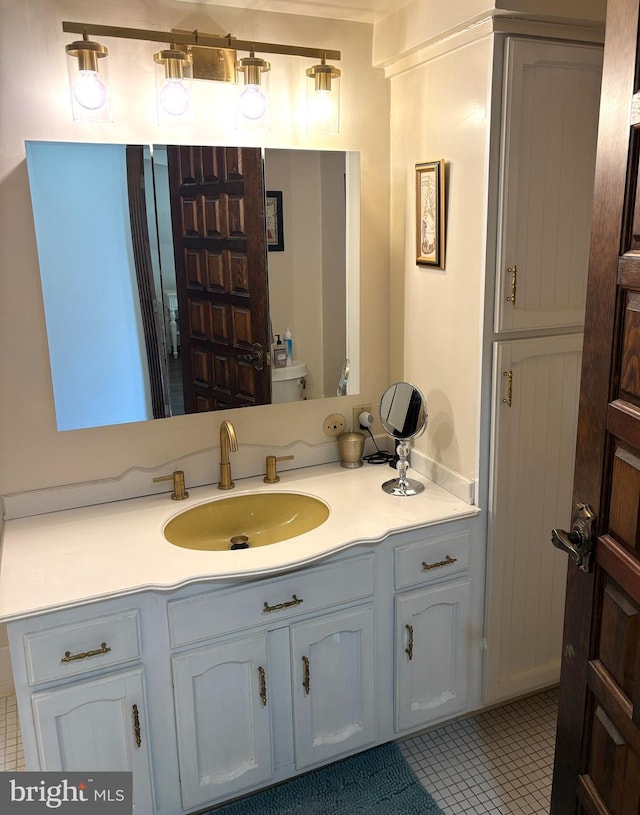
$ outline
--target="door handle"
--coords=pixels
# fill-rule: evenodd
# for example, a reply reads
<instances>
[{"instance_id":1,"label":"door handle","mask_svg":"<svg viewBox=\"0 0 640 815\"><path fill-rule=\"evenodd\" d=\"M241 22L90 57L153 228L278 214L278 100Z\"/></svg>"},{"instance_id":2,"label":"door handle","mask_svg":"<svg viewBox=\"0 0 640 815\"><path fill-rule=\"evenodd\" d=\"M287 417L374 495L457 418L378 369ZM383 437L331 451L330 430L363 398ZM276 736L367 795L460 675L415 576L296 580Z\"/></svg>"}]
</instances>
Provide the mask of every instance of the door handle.
<instances>
[{"instance_id":1,"label":"door handle","mask_svg":"<svg viewBox=\"0 0 640 815\"><path fill-rule=\"evenodd\" d=\"M578 504L574 513L572 529L568 532L560 529L553 529L551 535L551 542L557 548L568 553L578 568L586 572L590 571L595 536L594 527L595 515L587 504Z\"/></svg>"},{"instance_id":2,"label":"door handle","mask_svg":"<svg viewBox=\"0 0 640 815\"><path fill-rule=\"evenodd\" d=\"M252 364L256 371L262 371L264 367L264 362L263 349L261 343L254 343L251 348L251 352L247 354L238 354L238 359Z\"/></svg>"}]
</instances>

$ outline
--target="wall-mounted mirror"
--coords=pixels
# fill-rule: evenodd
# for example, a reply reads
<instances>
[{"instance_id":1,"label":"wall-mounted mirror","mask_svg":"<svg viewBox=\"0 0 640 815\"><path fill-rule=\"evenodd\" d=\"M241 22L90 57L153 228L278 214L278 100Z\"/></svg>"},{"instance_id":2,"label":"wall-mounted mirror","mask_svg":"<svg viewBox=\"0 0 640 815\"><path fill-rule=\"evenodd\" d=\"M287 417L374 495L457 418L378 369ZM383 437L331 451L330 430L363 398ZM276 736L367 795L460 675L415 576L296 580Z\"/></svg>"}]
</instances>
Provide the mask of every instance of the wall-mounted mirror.
<instances>
[{"instance_id":1,"label":"wall-mounted mirror","mask_svg":"<svg viewBox=\"0 0 640 815\"><path fill-rule=\"evenodd\" d=\"M379 406L379 412L382 424L386 432L397 440L396 450L398 457L397 467L398 477L382 483L382 490L393 495L405 496L418 494L424 490L424 485L416 480L407 477L409 442L423 432L426 426L428 417L425 399L418 388L408 382L397 382L388 387L382 396Z\"/></svg>"},{"instance_id":2,"label":"wall-mounted mirror","mask_svg":"<svg viewBox=\"0 0 640 815\"><path fill-rule=\"evenodd\" d=\"M27 142L26 152L37 240L58 430L67 430L172 416L184 413L334 396L347 357L352 371L358 371L357 348L350 331L347 309L353 313L359 239L359 156L343 152L224 147ZM272 367L271 342L291 327L294 365L284 369ZM357 372L348 385L348 393L358 393Z\"/></svg>"}]
</instances>

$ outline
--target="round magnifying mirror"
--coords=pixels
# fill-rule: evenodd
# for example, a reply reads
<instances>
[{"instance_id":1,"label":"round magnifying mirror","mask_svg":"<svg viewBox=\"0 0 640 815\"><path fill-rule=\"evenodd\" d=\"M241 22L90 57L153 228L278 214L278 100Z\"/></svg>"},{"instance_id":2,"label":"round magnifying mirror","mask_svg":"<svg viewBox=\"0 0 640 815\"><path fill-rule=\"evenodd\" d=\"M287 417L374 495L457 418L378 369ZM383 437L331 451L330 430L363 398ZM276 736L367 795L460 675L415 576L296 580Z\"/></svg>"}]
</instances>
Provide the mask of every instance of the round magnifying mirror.
<instances>
[{"instance_id":1,"label":"round magnifying mirror","mask_svg":"<svg viewBox=\"0 0 640 815\"><path fill-rule=\"evenodd\" d=\"M424 490L424 485L414 479L407 478L406 472L408 467L409 441L422 433L426 426L428 417L425 400L419 389L407 382L393 383L384 393L379 404L380 418L385 431L400 442L397 446L398 461L397 465L398 477L383 483L382 490L390 494L404 496L418 494Z\"/></svg>"}]
</instances>

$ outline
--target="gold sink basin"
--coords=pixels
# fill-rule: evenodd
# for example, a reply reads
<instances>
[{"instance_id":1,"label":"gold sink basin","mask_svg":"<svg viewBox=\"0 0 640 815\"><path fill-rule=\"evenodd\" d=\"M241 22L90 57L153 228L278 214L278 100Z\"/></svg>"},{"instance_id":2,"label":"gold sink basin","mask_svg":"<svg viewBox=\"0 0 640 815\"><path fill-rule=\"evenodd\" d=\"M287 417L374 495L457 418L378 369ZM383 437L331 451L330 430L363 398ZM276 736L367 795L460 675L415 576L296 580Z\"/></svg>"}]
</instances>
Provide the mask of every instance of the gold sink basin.
<instances>
[{"instance_id":1,"label":"gold sink basin","mask_svg":"<svg viewBox=\"0 0 640 815\"><path fill-rule=\"evenodd\" d=\"M292 538L314 529L326 521L329 515L329 509L325 503L311 496L293 493L257 493L217 499L186 510L169 521L163 530L165 538L174 545L194 550L217 551L265 546Z\"/></svg>"}]
</instances>

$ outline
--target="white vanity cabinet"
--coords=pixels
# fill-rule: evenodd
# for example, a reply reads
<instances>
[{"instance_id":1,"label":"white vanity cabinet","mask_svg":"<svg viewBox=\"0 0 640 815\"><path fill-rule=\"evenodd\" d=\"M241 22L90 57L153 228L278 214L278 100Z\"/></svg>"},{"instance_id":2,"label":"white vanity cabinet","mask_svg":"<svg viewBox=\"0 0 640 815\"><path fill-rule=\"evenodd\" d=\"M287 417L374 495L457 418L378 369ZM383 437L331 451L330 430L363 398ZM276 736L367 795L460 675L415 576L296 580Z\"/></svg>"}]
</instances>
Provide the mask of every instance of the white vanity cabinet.
<instances>
[{"instance_id":1,"label":"white vanity cabinet","mask_svg":"<svg viewBox=\"0 0 640 815\"><path fill-rule=\"evenodd\" d=\"M374 618L374 554L366 553L310 569L232 589L212 590L168 603L171 642L178 649L196 644L186 650L176 650L171 656L182 801L185 809L229 798L268 782L278 770L287 775L353 752L376 741Z\"/></svg>"},{"instance_id":2,"label":"white vanity cabinet","mask_svg":"<svg viewBox=\"0 0 640 815\"><path fill-rule=\"evenodd\" d=\"M28 770L132 770L136 813L147 815L180 815L204 810L413 731L478 705L481 662L468 654L473 649L479 658L483 611L484 557L475 508L451 519L385 535L378 541L355 544L307 566L271 576L196 582L168 591L134 590L124 596L81 603L48 613L34 613L7 623L26 763ZM407 659L407 626L412 628L413 656ZM432 498L449 506L451 498L436 494Z\"/></svg>"},{"instance_id":3,"label":"white vanity cabinet","mask_svg":"<svg viewBox=\"0 0 640 815\"><path fill-rule=\"evenodd\" d=\"M471 584L469 572L471 539L469 530L462 528L457 532L446 534L439 533L396 548L394 553L396 594L395 601L395 731L400 732L415 729L464 711L467 700L469 653L473 646L470 614Z\"/></svg>"},{"instance_id":4,"label":"white vanity cabinet","mask_svg":"<svg viewBox=\"0 0 640 815\"><path fill-rule=\"evenodd\" d=\"M52 614L38 620L27 620L9 627L13 643L18 642L25 662L13 660L17 686L20 677L25 677L30 688L28 696L18 695L20 718L26 755L32 753L29 769L33 768L33 753L37 754L39 768L46 771L133 771L134 810L142 815L153 811L153 792L144 672L141 662L138 610L129 608L116 614L92 616L92 612Z\"/></svg>"}]
</instances>

